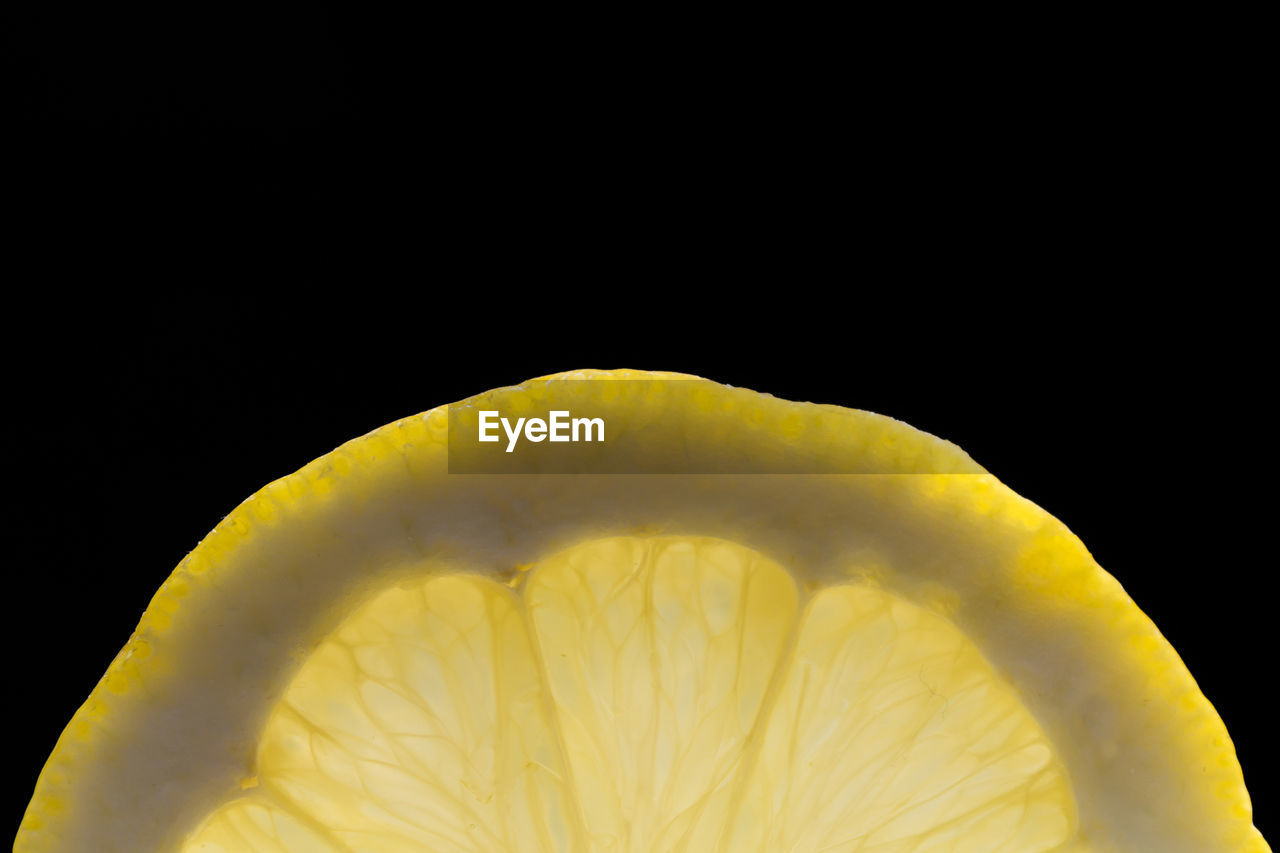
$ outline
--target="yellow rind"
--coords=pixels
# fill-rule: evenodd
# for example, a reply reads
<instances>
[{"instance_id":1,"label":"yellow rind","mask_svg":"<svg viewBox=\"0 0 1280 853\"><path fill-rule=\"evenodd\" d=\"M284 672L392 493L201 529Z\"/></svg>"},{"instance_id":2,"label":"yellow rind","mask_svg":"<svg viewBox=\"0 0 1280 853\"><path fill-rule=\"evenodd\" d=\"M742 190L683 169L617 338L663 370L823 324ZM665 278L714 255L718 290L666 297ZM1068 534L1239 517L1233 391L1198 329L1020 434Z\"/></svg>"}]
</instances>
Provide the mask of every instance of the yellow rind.
<instances>
[{"instance_id":1,"label":"yellow rind","mask_svg":"<svg viewBox=\"0 0 1280 853\"><path fill-rule=\"evenodd\" d=\"M130 640L64 731L39 779L13 848L19 852L171 850L201 813L251 777L258 728L291 673L350 608L400 576L458 568L496 574L600 532L700 533L741 542L818 584L851 577L874 583L944 614L958 625L1020 694L1060 751L1075 785L1084 840L1093 851L1270 851L1257 829L1232 742L1217 714L1159 631L1060 522L1003 486L952 445L879 415L776 399L707 382L691 399L691 410L679 412L691 431L718 418L750 420L759 427L745 442L772 439L797 450L818 434L846 459L865 459L872 473L860 476L682 477L464 477L446 474L447 413L444 406L373 431L260 490L228 515L175 570L153 599ZM546 377L482 396L505 400L560 393L563 379L694 379L639 371L581 371ZM623 417L627 401L574 400ZM211 650L223 636L236 637L233 652L218 658ZM618 498L610 507L585 497L599 492ZM291 524L308 530L305 543L291 540ZM120 782L151 774L141 789ZM217 691L229 684L240 690L234 698ZM291 598L251 594L263 588ZM422 534L448 529L438 540Z\"/></svg>"}]
</instances>

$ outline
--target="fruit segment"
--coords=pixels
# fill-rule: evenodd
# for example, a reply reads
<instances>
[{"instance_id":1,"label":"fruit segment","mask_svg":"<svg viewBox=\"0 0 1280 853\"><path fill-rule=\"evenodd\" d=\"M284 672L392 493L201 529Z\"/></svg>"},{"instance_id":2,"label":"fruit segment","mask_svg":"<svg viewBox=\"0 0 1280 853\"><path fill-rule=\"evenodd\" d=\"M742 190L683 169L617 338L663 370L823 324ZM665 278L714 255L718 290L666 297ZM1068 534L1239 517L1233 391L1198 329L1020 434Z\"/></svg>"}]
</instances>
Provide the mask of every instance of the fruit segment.
<instances>
[{"instance_id":1,"label":"fruit segment","mask_svg":"<svg viewBox=\"0 0 1280 853\"><path fill-rule=\"evenodd\" d=\"M482 850L568 851L575 848L559 748L548 721L541 682L526 627L513 592L492 580L462 576L437 578L423 584L387 590L317 650L296 677L265 730L258 757L258 774L277 801L325 828L341 849L366 853L419 850L458 853Z\"/></svg>"},{"instance_id":2,"label":"fruit segment","mask_svg":"<svg viewBox=\"0 0 1280 853\"><path fill-rule=\"evenodd\" d=\"M635 853L714 850L720 839L751 734L796 616L797 591L787 572L741 547L714 540L622 538L589 543L558 556L535 571L526 592L526 604L542 654L581 809L593 850Z\"/></svg>"},{"instance_id":3,"label":"fruit segment","mask_svg":"<svg viewBox=\"0 0 1280 853\"><path fill-rule=\"evenodd\" d=\"M880 853L1032 853L1059 849L1074 833L1074 808L1066 776L1038 725L962 634L944 619L874 588L845 586L822 590L808 605L795 649L764 734L758 757L738 809L726 851L876 851Z\"/></svg>"}]
</instances>

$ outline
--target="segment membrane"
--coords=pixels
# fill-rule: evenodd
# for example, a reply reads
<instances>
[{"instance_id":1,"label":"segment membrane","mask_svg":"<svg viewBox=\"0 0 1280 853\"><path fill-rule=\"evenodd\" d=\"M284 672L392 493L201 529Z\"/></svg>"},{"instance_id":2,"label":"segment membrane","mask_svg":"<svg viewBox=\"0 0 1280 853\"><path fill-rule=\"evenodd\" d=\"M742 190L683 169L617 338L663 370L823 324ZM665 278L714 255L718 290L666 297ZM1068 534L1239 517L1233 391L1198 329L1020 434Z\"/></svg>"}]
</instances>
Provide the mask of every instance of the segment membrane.
<instances>
[{"instance_id":1,"label":"segment membrane","mask_svg":"<svg viewBox=\"0 0 1280 853\"><path fill-rule=\"evenodd\" d=\"M875 588L842 585L817 592L802 612L791 574L755 552L721 540L680 537L631 537L588 541L536 565L521 593L475 574L442 576L385 591L350 618L309 657L272 713L259 743L256 772L261 787L216 809L187 840L182 853L525 853L818 853L1034 853L1079 849L1069 781L1037 724L960 630L942 618Z\"/></svg>"}]
</instances>

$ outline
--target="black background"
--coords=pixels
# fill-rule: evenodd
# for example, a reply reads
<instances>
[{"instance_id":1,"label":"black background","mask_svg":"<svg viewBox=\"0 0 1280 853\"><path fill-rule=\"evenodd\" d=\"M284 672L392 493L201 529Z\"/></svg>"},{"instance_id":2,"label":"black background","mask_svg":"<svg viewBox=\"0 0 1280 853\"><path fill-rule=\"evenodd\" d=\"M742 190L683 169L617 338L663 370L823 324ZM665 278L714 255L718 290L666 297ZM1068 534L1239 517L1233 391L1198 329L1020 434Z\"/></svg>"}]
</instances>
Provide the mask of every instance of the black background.
<instances>
[{"instance_id":1,"label":"black background","mask_svg":"<svg viewBox=\"0 0 1280 853\"><path fill-rule=\"evenodd\" d=\"M877 410L954 441L1010 486L1065 521L1167 635L1226 722L1238 749L1263 832L1275 835L1272 713L1258 691L1273 675L1271 508L1244 487L1267 476L1272 430L1260 411L1271 387L1245 253L1259 230L1220 189L1239 181L1239 161L1184 134L1218 108L1186 87L1161 88L1118 67L1105 84L1047 69L1016 90L1006 69L971 56L964 73L863 75L823 50L778 65L768 54L702 64L681 48L659 63L647 54L527 52L501 66L476 34L418 39L424 28L308 13L170 13L167 18L27 12L12 26L9 181L11 304L4 322L11 491L7 583L9 763L18 787L28 792L60 731L126 639L157 586L199 539L246 495L349 439L399 417L532 376L581 367L672 369L797 399ZM15 830L26 795L10 811Z\"/></svg>"}]
</instances>

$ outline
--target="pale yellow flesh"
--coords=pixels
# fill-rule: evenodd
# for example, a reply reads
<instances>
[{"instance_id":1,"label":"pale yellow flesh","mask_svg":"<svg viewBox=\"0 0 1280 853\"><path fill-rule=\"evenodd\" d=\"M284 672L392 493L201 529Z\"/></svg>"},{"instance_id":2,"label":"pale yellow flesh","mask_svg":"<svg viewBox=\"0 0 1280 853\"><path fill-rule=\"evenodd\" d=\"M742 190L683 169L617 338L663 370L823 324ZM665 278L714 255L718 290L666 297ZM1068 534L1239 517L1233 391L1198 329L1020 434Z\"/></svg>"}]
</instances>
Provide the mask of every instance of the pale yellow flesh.
<instances>
[{"instance_id":1,"label":"pale yellow flesh","mask_svg":"<svg viewBox=\"0 0 1280 853\"><path fill-rule=\"evenodd\" d=\"M958 629L941 617L866 584L830 586L803 599L792 576L775 563L728 541L692 537L621 537L588 542L540 563L517 590L478 575L447 575L389 588L352 616L304 664L264 727L251 791L217 808L190 836L183 853L317 851L470 853L474 851L686 851L922 851L1035 853L1062 849L1075 841L1076 823L1069 781L1047 738L1017 697Z\"/></svg>"}]
</instances>

